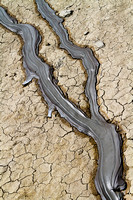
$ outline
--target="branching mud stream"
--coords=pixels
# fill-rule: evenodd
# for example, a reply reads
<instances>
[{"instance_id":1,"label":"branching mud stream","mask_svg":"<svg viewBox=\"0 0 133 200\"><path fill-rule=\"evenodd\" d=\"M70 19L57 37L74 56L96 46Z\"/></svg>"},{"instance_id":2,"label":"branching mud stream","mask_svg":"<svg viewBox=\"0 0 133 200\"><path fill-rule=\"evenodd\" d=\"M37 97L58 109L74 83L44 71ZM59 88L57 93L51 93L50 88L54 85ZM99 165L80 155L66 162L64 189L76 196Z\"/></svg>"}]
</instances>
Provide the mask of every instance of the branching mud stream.
<instances>
[{"instance_id":1,"label":"branching mud stream","mask_svg":"<svg viewBox=\"0 0 133 200\"><path fill-rule=\"evenodd\" d=\"M54 109L57 109L61 116L67 120L71 125L75 127L80 131L87 135L92 137L96 142L98 147L99 155L99 159L97 172L95 180L95 183L97 190L101 196L102 200L118 200L123 199L121 191L125 188L125 182L122 178L122 165L121 148L122 144L120 135L115 131L115 125L107 123L104 118L100 114L98 108L96 92L96 78L98 71L99 67L99 63L94 56L92 51L89 47L83 48L78 46L74 44L69 40L69 36L67 31L63 25L63 19L57 16L54 10L50 8L46 2L42 0L36 0L37 7L39 11L43 18L47 20L60 39L60 48L67 50L72 57L76 59L81 59L82 63L86 70L88 75L88 79L86 84L85 93L90 103L91 118L88 118L84 112L76 107L73 103L68 100L63 96L63 92L61 90L52 79L52 73L48 64L43 61L38 56L38 48L41 41L41 37L38 31L32 26L28 24L18 24L17 20L8 15L4 8L0 7L0 22L3 26L12 31L20 35L23 39L24 43L22 51L23 55L23 65L26 71L27 76L26 81L22 84L26 85L34 78L38 79L38 83L42 92L44 98L47 102L49 107L48 116L50 117Z\"/></svg>"}]
</instances>

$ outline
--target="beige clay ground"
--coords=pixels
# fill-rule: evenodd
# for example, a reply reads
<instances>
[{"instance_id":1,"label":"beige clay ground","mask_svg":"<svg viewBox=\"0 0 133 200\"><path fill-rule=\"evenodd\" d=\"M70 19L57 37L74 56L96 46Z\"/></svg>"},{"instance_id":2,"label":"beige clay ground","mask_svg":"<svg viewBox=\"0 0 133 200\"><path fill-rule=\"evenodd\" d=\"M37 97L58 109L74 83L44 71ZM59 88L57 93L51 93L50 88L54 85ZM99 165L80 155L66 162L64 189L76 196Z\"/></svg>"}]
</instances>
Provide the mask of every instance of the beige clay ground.
<instances>
[{"instance_id":1,"label":"beige clay ground","mask_svg":"<svg viewBox=\"0 0 133 200\"><path fill-rule=\"evenodd\" d=\"M92 139L80 133L69 125L65 120L61 119L58 113L54 112L51 119L47 118L48 109L47 105L42 98L36 83L34 81L26 87L21 86L25 79L25 74L22 67L22 56L21 52L22 44L20 39L17 35L13 34L2 27L0 30L0 70L1 74L0 105L1 116L0 123L0 200L96 200L100 199L94 186L94 179L96 171L98 157L96 145ZM131 58L132 28L132 21L133 11L131 8L131 0L125 0L111 1L105 0L67 0L48 0L56 11L60 12L67 9L73 10L73 14L65 19L65 24L73 41L80 45L91 45L101 64L98 79L98 100L101 112L105 118L118 124L119 126L119 131L124 139L124 175L127 181L127 190L124 192L126 200L133 200L133 134L131 131L133 126L132 121L132 114L133 108L131 104L131 87L133 76L131 72L132 66ZM43 38L40 48L40 55L51 65L55 66L55 74L63 91L67 93L69 98L89 114L89 106L84 94L84 89L86 78L85 72L80 62L69 57L64 50L58 49L58 40L48 25L39 15L35 8L34 0L1 0L1 5L7 7L9 12L15 16L20 22L33 24L38 28ZM96 42L100 40L106 45L99 49Z\"/></svg>"}]
</instances>

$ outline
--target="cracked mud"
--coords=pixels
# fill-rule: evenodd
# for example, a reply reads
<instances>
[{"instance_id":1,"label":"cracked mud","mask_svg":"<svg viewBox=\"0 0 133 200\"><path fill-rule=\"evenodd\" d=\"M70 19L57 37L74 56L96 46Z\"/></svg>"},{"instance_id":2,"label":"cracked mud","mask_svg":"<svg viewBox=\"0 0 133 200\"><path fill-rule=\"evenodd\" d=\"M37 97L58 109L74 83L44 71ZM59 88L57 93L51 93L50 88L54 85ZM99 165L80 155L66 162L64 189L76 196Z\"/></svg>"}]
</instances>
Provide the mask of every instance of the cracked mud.
<instances>
[{"instance_id":1,"label":"cracked mud","mask_svg":"<svg viewBox=\"0 0 133 200\"><path fill-rule=\"evenodd\" d=\"M94 188L92 177L95 173L92 169L96 166L96 159L97 161L95 146L94 142L81 134L74 131L65 120L60 119L56 112L50 120L46 118L47 114L47 108L42 101L34 81L24 89L21 84L24 80L24 74L21 67L22 63L21 53L17 51L21 47L19 38L4 29L1 29L1 49L2 63L1 72L2 76L1 93L1 146L1 161L0 165L1 181L0 180L1 188L0 194L2 199L89 199L99 199ZM132 179L132 153L131 114L131 81L132 77L131 70L131 39L130 18L132 14L128 3L109 4L106 8L102 2L93 5L85 2L82 6L80 2L73 4L57 3L57 5L52 1L48 1L53 5L54 9L60 11L70 6L74 10L73 15L66 19L65 25L71 30L72 38L79 44L89 44L93 41L92 47L100 39L106 44L104 48L95 47L96 53L100 58L101 66L101 71L99 74L99 83L97 87L101 89L98 92L100 109L104 116L114 122L117 121L121 128L120 132L125 140L124 147L124 154L125 172L128 182L128 186L125 195L126 200L131 198L133 192ZM85 110L88 103L83 93L84 89L85 75L79 61L72 60L64 51L57 48L58 41L45 22L40 18L35 10L35 6L32 1L29 4L25 1L19 1L17 6L11 1L6 4L6 1L2 1L1 4L7 6L10 12L14 13L17 19L24 23L35 23L35 26L43 32L44 40L40 50L41 56L47 58L47 61L55 66L55 74L59 79L59 84L69 97L80 107ZM91 24L87 24L87 20L82 24L83 28L78 30L80 20L88 16L88 23L90 17L97 13L97 17L91 18ZM91 32L86 35L87 30L89 26ZM110 32L109 24L112 24L112 32ZM107 9L111 9L109 13L105 15ZM87 173L89 169L92 176ZM109 39L113 37L113 42ZM90 8L88 13L87 6ZM125 14L123 17L123 8ZM82 9L86 6L86 10ZM69 71L65 70L69 67ZM104 110L107 115L104 115Z\"/></svg>"}]
</instances>

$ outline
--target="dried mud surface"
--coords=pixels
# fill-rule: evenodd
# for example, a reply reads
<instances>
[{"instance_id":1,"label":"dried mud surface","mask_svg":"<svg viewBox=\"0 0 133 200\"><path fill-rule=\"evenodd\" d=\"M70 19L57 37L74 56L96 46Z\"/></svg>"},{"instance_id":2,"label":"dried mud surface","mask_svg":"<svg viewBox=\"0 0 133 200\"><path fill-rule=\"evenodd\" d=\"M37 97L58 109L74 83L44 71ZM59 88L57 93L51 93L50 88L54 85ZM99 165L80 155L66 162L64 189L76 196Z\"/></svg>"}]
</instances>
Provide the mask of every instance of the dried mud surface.
<instances>
[{"instance_id":1,"label":"dried mud surface","mask_svg":"<svg viewBox=\"0 0 133 200\"><path fill-rule=\"evenodd\" d=\"M51 118L47 118L48 108L42 97L35 80L26 87L21 86L25 79L25 73L22 66L22 56L21 52L22 44L22 40L16 35L5 29L1 25L0 34L0 81L1 85L0 90L0 200L61 200L100 200L100 196L97 193L94 184L94 179L96 171L98 158L96 145L94 141L71 127L65 120L60 118L59 114L55 111ZM131 35L132 31L133 12L130 0L107 1L105 0L94 1L90 0L71 0L66 1L62 0L47 0L58 13L65 10L73 10L72 14L68 18L66 16L64 25L68 29L70 36L74 42L80 45L87 45L92 46L95 53L101 64L98 76L98 82L97 86L100 111L107 120L117 124L124 141L123 148L124 175L127 182L127 188L124 192L124 199L131 200L133 196L133 135L132 131L133 127L132 121L133 117L132 95L131 91L133 78L132 69ZM6 7L10 13L14 15L20 22L33 24L40 32L43 37L39 52L41 57L55 68L54 76L58 79L58 83L66 95L75 103L89 115L89 105L84 93L85 82L87 77L84 69L79 61L71 58L65 51L58 48L58 39L46 22L40 16L36 9L34 0L1 0L1 5ZM97 41L101 41L105 44L99 48Z\"/></svg>"}]
</instances>

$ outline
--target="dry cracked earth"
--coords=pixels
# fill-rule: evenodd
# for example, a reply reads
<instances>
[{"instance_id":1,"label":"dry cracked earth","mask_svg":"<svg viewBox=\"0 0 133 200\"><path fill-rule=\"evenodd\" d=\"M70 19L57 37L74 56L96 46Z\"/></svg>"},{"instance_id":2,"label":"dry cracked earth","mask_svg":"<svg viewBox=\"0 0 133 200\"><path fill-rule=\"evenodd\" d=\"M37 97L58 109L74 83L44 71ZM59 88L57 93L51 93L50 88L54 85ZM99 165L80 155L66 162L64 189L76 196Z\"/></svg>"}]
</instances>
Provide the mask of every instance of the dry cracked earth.
<instances>
[{"instance_id":1,"label":"dry cracked earth","mask_svg":"<svg viewBox=\"0 0 133 200\"><path fill-rule=\"evenodd\" d=\"M97 167L98 155L96 144L91 138L84 135L69 125L69 123L60 117L56 110L53 113L52 118L47 118L48 110L47 105L43 99L35 79L27 87L21 86L25 79L25 73L22 66L22 56L21 51L23 42L18 36L5 29L1 25L0 34L0 139L0 200L101 200L94 186L94 180ZM119 132L124 140L123 147L124 178L127 180L127 188L123 193L126 200L133 199L133 130L132 117L133 111L131 90L133 77L132 70L132 33L133 11L130 0L120 0L116 1L100 0L66 0L47 0L58 13L66 18L64 24L68 30L72 41L79 45L89 45L94 51L101 65L97 79L97 84L98 102L101 114L109 121L116 124ZM42 19L36 8L34 0L1 0L1 5L8 9L9 13L16 17L19 22L32 24L39 30L42 36L42 41L39 51L41 57L55 69L54 74L57 79L60 86L69 99L82 109L89 115L89 103L85 97L84 90L87 77L86 73L80 61L73 59L63 50L59 49L58 44L58 39L46 21Z\"/></svg>"}]
</instances>

